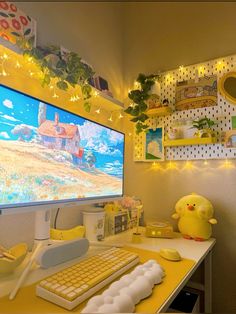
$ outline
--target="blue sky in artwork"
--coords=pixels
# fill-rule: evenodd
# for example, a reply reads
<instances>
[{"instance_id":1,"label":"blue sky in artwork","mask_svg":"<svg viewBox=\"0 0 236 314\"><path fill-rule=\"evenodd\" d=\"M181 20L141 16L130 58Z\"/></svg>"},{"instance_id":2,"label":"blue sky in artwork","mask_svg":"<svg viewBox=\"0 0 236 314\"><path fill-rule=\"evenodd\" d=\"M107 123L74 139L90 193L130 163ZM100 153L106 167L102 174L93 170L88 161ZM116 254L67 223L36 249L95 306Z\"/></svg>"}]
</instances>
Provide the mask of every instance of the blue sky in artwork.
<instances>
[{"instance_id":1,"label":"blue sky in artwork","mask_svg":"<svg viewBox=\"0 0 236 314\"><path fill-rule=\"evenodd\" d=\"M105 172L114 176L121 177L123 173L124 138L124 135L108 128L58 108L47 104L47 111L46 120L54 120L56 111L59 115L59 122L77 125L80 133L81 139L80 146L84 148L85 151L92 151L97 158L96 167ZM38 113L40 101L0 85L0 140L13 141L18 140L18 135L11 131L17 126L26 126L32 130L32 135L27 139L30 143L37 134L38 122Z\"/></svg>"}]
</instances>

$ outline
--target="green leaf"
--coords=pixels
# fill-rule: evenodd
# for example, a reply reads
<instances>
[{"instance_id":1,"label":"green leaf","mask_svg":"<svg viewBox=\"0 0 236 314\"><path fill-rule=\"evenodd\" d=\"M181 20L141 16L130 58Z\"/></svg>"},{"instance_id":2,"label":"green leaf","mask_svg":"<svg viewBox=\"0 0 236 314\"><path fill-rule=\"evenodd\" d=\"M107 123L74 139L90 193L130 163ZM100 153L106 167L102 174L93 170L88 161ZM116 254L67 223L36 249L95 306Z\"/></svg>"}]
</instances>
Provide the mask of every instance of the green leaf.
<instances>
[{"instance_id":1,"label":"green leaf","mask_svg":"<svg viewBox=\"0 0 236 314\"><path fill-rule=\"evenodd\" d=\"M85 111L89 113L91 109L91 104L87 101L85 102L84 103L84 107Z\"/></svg>"},{"instance_id":2,"label":"green leaf","mask_svg":"<svg viewBox=\"0 0 236 314\"><path fill-rule=\"evenodd\" d=\"M15 32L11 32L12 35L19 37L21 36L19 33ZM1 12L0 11L0 13L1 13Z\"/></svg>"},{"instance_id":3,"label":"green leaf","mask_svg":"<svg viewBox=\"0 0 236 314\"><path fill-rule=\"evenodd\" d=\"M148 116L146 114L142 113L139 117L140 121L145 122L148 118Z\"/></svg>"},{"instance_id":4,"label":"green leaf","mask_svg":"<svg viewBox=\"0 0 236 314\"><path fill-rule=\"evenodd\" d=\"M24 31L24 35L26 36L30 34L31 30L29 27L28 29Z\"/></svg>"},{"instance_id":5,"label":"green leaf","mask_svg":"<svg viewBox=\"0 0 236 314\"><path fill-rule=\"evenodd\" d=\"M63 90L67 90L68 88L68 84L64 81L58 81L56 84L59 89Z\"/></svg>"},{"instance_id":6,"label":"green leaf","mask_svg":"<svg viewBox=\"0 0 236 314\"><path fill-rule=\"evenodd\" d=\"M0 11L0 15L7 18L8 16L8 14L1 12Z\"/></svg>"},{"instance_id":7,"label":"green leaf","mask_svg":"<svg viewBox=\"0 0 236 314\"><path fill-rule=\"evenodd\" d=\"M139 121L139 117L136 117L130 120L130 121L134 122L138 122Z\"/></svg>"},{"instance_id":8,"label":"green leaf","mask_svg":"<svg viewBox=\"0 0 236 314\"><path fill-rule=\"evenodd\" d=\"M9 13L10 18L11 17L15 17L15 14L11 13Z\"/></svg>"},{"instance_id":9,"label":"green leaf","mask_svg":"<svg viewBox=\"0 0 236 314\"><path fill-rule=\"evenodd\" d=\"M66 77L66 80L72 85L73 83L73 85L77 83L78 81L76 77L70 74Z\"/></svg>"},{"instance_id":10,"label":"green leaf","mask_svg":"<svg viewBox=\"0 0 236 314\"><path fill-rule=\"evenodd\" d=\"M42 85L43 87L47 85L48 86L50 84L51 80L50 75L46 74L45 74L42 81Z\"/></svg>"},{"instance_id":11,"label":"green leaf","mask_svg":"<svg viewBox=\"0 0 236 314\"><path fill-rule=\"evenodd\" d=\"M66 67L67 65L65 60L61 59L57 62L56 66L57 68L66 69Z\"/></svg>"}]
</instances>

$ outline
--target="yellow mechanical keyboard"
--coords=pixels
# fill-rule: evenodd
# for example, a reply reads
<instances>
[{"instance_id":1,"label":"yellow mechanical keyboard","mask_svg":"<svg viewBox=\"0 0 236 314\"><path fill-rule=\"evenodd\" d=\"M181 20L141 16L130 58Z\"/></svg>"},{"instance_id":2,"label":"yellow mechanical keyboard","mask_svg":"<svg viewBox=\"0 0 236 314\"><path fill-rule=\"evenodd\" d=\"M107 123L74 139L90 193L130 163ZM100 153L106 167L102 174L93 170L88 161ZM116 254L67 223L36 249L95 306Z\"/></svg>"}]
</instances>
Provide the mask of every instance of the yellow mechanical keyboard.
<instances>
[{"instance_id":1,"label":"yellow mechanical keyboard","mask_svg":"<svg viewBox=\"0 0 236 314\"><path fill-rule=\"evenodd\" d=\"M78 305L115 279L134 266L139 263L139 258L137 254L118 248L112 248L96 255L85 259L74 265L50 276L41 281L36 288L36 295L67 309L70 310Z\"/></svg>"}]
</instances>

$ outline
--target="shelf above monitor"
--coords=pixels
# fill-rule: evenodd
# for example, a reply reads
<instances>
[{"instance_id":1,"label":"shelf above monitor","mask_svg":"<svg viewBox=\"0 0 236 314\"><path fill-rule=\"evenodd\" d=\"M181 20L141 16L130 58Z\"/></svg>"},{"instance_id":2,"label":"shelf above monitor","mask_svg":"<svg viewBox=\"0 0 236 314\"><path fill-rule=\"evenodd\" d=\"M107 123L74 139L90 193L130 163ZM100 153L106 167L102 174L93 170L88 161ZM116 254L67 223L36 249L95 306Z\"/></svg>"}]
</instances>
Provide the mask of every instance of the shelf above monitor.
<instances>
[{"instance_id":1,"label":"shelf above monitor","mask_svg":"<svg viewBox=\"0 0 236 314\"><path fill-rule=\"evenodd\" d=\"M13 51L6 47L2 46L0 41L0 56L2 57L5 55L4 63L1 70L3 73L3 68L5 75L1 74L1 83L10 87L32 95L45 101L51 103L56 102L56 98L62 98L65 104L64 108L71 109L78 107L82 107L84 102L80 86L78 84L74 90L71 86L66 92L57 88L49 89L49 87L42 87L39 77L40 77L40 70L37 65L26 61L25 57L17 51ZM89 103L97 109L101 108L108 111L118 111L123 110L124 107L122 102L99 90L93 87L92 88L92 96L89 100ZM75 100L70 100L75 96ZM56 95L54 98L53 93Z\"/></svg>"}]
</instances>

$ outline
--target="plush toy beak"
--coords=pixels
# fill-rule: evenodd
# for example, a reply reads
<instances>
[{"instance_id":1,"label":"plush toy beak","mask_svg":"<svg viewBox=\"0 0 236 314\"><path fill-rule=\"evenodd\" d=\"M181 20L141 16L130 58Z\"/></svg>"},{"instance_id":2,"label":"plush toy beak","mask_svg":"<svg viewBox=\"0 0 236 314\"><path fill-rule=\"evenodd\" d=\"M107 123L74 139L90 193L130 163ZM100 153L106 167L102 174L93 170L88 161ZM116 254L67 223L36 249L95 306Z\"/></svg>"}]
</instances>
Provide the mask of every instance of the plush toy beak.
<instances>
[{"instance_id":1,"label":"plush toy beak","mask_svg":"<svg viewBox=\"0 0 236 314\"><path fill-rule=\"evenodd\" d=\"M194 211L194 206L192 205L188 205L187 208L192 211L193 209Z\"/></svg>"}]
</instances>

